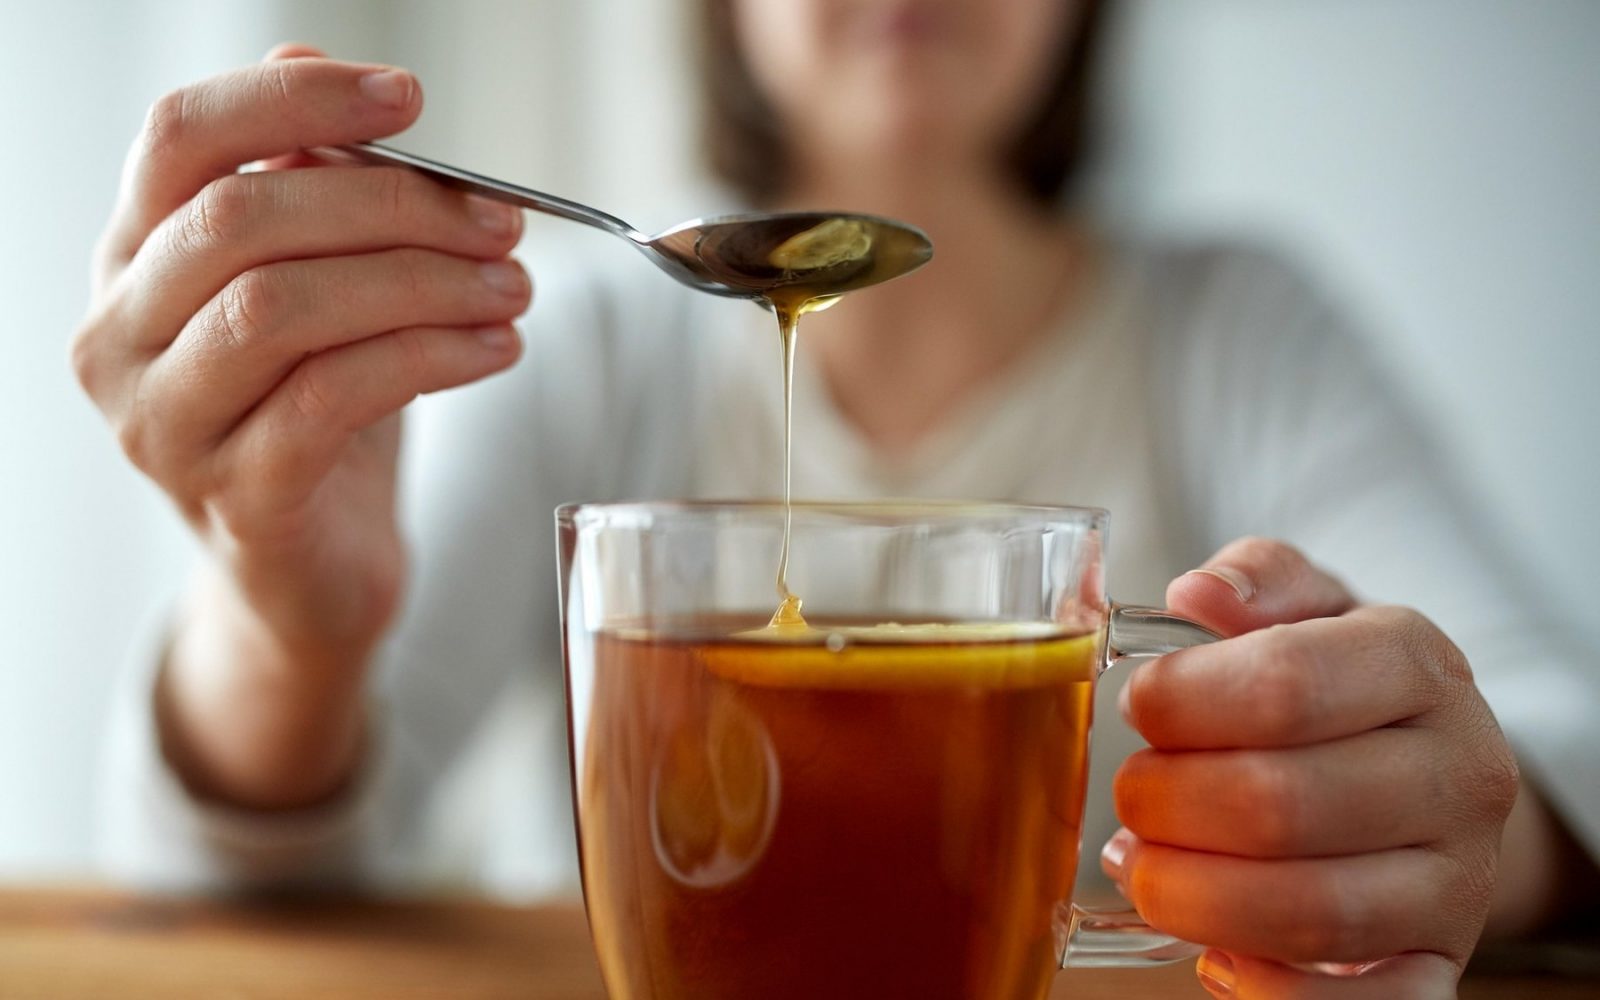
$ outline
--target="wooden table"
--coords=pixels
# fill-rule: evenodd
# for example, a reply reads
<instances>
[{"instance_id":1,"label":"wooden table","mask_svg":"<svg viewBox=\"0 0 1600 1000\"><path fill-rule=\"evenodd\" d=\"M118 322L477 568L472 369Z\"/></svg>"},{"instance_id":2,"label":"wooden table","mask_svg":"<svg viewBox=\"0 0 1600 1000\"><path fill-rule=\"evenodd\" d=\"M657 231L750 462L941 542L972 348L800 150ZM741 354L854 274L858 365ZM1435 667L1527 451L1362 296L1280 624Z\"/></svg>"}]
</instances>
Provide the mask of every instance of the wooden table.
<instances>
[{"instance_id":1,"label":"wooden table","mask_svg":"<svg viewBox=\"0 0 1600 1000\"><path fill-rule=\"evenodd\" d=\"M526 909L472 901L389 902L344 900L243 902L135 898L96 890L0 890L0 1000L278 1000L434 1000L604 1000L581 910L575 905ZM1188 964L1153 970L1129 971L1080 970L1060 973L1052 1000L1112 997L1140 1000L1205 997ZM1467 1000L1533 997L1556 1000L1600 997L1600 980L1525 976L1467 978L1460 995Z\"/></svg>"}]
</instances>

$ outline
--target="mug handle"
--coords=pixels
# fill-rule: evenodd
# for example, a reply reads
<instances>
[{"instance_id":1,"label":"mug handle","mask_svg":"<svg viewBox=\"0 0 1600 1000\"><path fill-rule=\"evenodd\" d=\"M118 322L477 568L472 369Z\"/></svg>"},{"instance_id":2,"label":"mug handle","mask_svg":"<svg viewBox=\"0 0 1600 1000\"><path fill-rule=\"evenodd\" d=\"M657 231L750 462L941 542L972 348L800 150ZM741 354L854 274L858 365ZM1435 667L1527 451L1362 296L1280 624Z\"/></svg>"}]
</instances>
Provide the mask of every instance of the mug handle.
<instances>
[{"instance_id":1,"label":"mug handle","mask_svg":"<svg viewBox=\"0 0 1600 1000\"><path fill-rule=\"evenodd\" d=\"M1088 908L1071 902L1065 906L1065 928L1060 967L1135 967L1167 964L1198 956L1204 948L1162 933L1150 927L1133 908ZM1192 621L1152 608L1111 604L1100 674L1131 657L1153 657L1221 639L1216 633Z\"/></svg>"}]
</instances>

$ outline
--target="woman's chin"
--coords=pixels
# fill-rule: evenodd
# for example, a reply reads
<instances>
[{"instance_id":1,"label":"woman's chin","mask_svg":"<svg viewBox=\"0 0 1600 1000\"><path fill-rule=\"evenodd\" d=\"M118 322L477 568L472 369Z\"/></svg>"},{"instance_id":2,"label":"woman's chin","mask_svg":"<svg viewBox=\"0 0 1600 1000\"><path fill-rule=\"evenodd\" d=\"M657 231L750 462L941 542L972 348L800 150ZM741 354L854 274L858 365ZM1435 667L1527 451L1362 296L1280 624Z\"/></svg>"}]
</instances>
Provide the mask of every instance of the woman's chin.
<instances>
[{"instance_id":1,"label":"woman's chin","mask_svg":"<svg viewBox=\"0 0 1600 1000\"><path fill-rule=\"evenodd\" d=\"M959 129L949 115L933 107L913 107L900 106L892 108L861 108L849 123L835 122L830 128L833 144L853 160L891 170L897 166L913 165L920 169L936 168L972 149L983 147L983 142L974 138L975 130Z\"/></svg>"}]
</instances>

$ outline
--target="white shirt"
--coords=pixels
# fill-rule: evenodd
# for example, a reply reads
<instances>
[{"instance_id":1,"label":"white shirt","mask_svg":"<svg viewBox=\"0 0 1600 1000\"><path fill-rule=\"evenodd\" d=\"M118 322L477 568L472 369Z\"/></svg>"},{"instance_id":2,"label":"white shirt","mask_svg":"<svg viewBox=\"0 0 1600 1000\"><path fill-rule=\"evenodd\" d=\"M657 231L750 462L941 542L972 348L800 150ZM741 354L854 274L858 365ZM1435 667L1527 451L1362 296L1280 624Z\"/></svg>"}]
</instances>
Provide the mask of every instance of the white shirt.
<instances>
[{"instance_id":1,"label":"white shirt","mask_svg":"<svg viewBox=\"0 0 1600 1000\"><path fill-rule=\"evenodd\" d=\"M120 697L106 757L104 848L112 873L143 886L181 887L359 879L405 888L451 881L520 898L576 888L557 616L553 507L568 500L775 495L781 487L779 350L769 317L750 306L679 289L632 258L617 261L617 276L536 264L540 297L525 326L526 356L509 375L423 401L409 419L403 510L414 552L413 590L376 682L375 751L347 799L296 815L256 816L194 801L167 768L156 743L150 708L154 643L139 652ZM1253 533L1288 540L1372 601L1415 605L1464 649L1526 772L1595 854L1600 846L1600 658L1581 648L1516 588L1516 573L1439 461L1440 451L1334 310L1299 276L1269 256L1236 247L1122 245L1100 293L900 462L886 467L834 407L801 342L796 375L794 469L797 498L941 497L1093 505L1110 509L1109 592L1121 602L1161 604L1165 584L1235 537ZM1108 674L1099 694L1081 883L1099 879L1094 853L1113 831L1109 775L1139 742L1113 708L1120 677Z\"/></svg>"}]
</instances>

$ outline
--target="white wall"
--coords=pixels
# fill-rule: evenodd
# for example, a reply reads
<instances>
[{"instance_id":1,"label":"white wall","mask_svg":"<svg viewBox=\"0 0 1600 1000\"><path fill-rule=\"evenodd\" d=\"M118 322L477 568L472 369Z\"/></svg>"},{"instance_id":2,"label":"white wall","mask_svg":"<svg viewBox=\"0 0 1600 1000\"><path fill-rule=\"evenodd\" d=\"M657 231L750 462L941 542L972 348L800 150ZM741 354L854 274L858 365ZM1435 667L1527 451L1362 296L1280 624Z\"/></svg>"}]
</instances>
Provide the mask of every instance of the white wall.
<instances>
[{"instance_id":1,"label":"white wall","mask_svg":"<svg viewBox=\"0 0 1600 1000\"><path fill-rule=\"evenodd\" d=\"M1463 469L1504 519L1508 539L1525 553L1550 598L1599 643L1600 623L1590 596L1593 567L1600 564L1600 167L1600 5L1588 0L1352 0L1336 3L1307 0L1138 0L1119 165L1128 172L1117 195L1138 216L1166 229L1252 228L1278 236L1349 297L1382 349L1436 414Z\"/></svg>"},{"instance_id":2,"label":"white wall","mask_svg":"<svg viewBox=\"0 0 1600 1000\"><path fill-rule=\"evenodd\" d=\"M200 3L158 18L156 5L37 4L3 7L0 30L8 51L0 61L0 120L4 129L0 172L4 225L0 229L0 300L5 310L0 388L0 874L57 872L83 865L92 821L90 792L96 743L111 666L153 596L167 590L185 556L183 542L158 499L121 466L96 415L75 390L66 361L67 336L86 306L88 248L115 193L118 152L139 123L148 95L217 61L245 58L244 50L209 42L222 33ZM158 36L163 44L129 44Z\"/></svg>"},{"instance_id":3,"label":"white wall","mask_svg":"<svg viewBox=\"0 0 1600 1000\"><path fill-rule=\"evenodd\" d=\"M1542 568L1549 590L1600 637L1580 597L1600 554L1600 461L1593 439L1600 413L1600 201L1600 6L1586 0L1349 0L1135 0L1124 111L1106 187L1118 210L1152 227L1249 227L1287 240L1362 309L1387 352L1446 421L1452 447ZM67 371L64 347L85 303L87 250L111 203L120 159L148 103L167 88L251 59L285 37L317 42L342 55L404 63L422 74L429 110L404 145L599 203L646 227L672 222L692 174L688 68L679 55L679 5L661 0L399 0L127 0L0 0L0 193L0 303L6 308L0 380L0 877L74 874L88 863L96 741L113 667L140 617L159 608L181 578L188 550L162 499L127 470ZM558 241L571 231L554 222L542 238Z\"/></svg>"}]
</instances>

